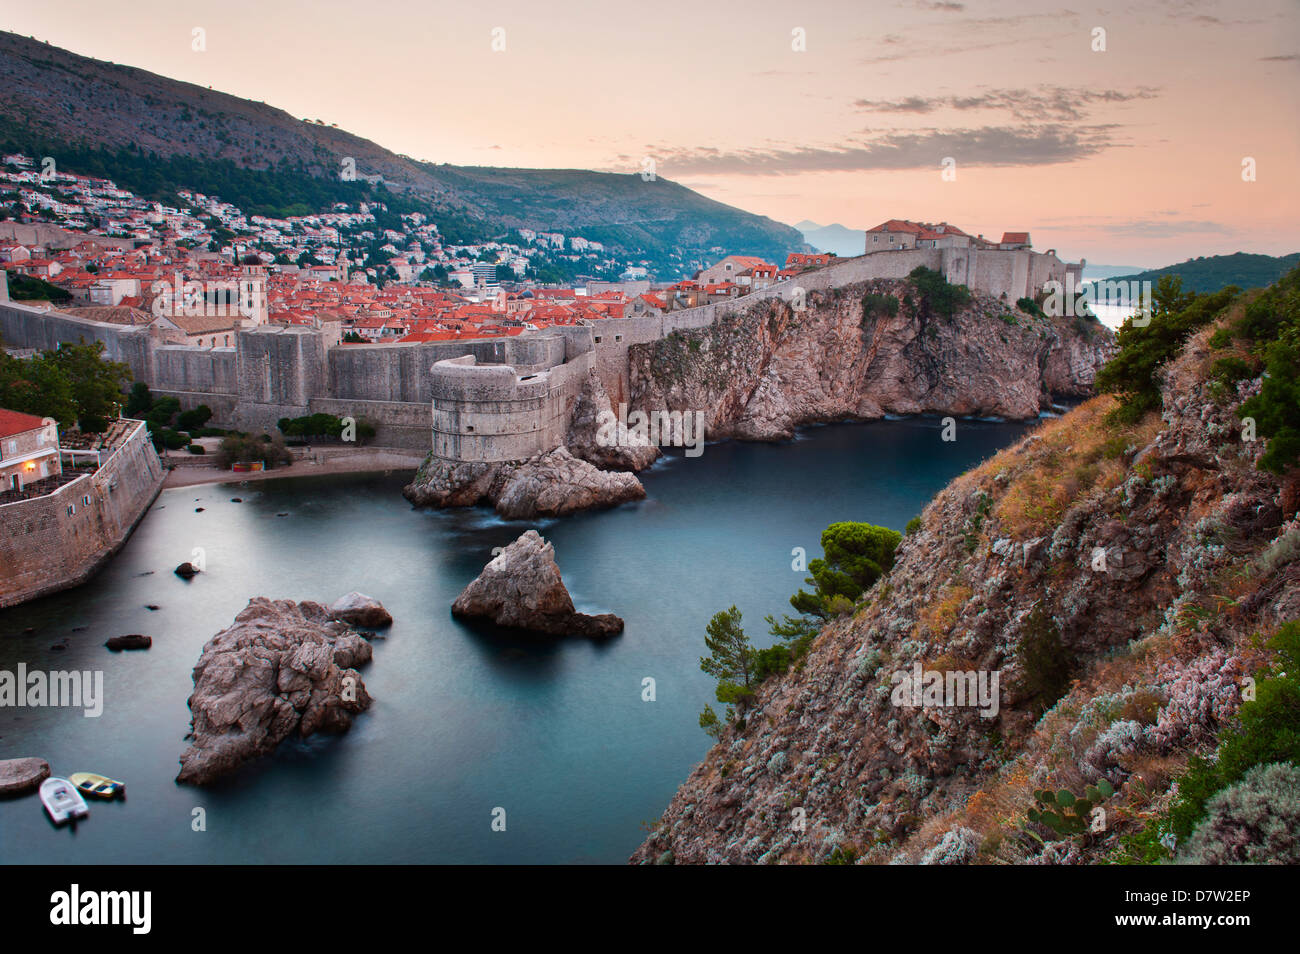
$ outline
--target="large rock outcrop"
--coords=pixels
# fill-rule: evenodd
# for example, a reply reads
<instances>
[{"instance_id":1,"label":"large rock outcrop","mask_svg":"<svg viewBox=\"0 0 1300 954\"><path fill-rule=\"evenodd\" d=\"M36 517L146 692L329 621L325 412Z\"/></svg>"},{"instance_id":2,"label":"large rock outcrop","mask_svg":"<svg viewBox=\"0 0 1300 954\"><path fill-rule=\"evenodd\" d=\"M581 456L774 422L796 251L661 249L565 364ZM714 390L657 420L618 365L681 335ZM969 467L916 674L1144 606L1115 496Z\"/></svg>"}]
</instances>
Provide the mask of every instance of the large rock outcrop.
<instances>
[{"instance_id":1,"label":"large rock outcrop","mask_svg":"<svg viewBox=\"0 0 1300 954\"><path fill-rule=\"evenodd\" d=\"M1113 349L1113 333L1092 320L1033 316L1010 304L979 294L949 319L926 309L911 282L879 279L807 295L806 308L798 311L779 299L766 299L719 318L711 327L674 334L630 349L630 405L641 410L705 411L709 439L787 439L801 426L822 422L924 413L1031 419L1050 404L1051 394L1089 395L1094 374Z\"/></svg>"},{"instance_id":2,"label":"large rock outcrop","mask_svg":"<svg viewBox=\"0 0 1300 954\"><path fill-rule=\"evenodd\" d=\"M490 503L506 518L529 519L541 516L557 516L588 509L603 508L645 498L645 489L635 475L626 472L604 471L573 455L564 446L526 460L491 463L459 463L428 455L412 482L403 489L404 496L417 506L452 507Z\"/></svg>"},{"instance_id":3,"label":"large rock outcrop","mask_svg":"<svg viewBox=\"0 0 1300 954\"><path fill-rule=\"evenodd\" d=\"M372 702L356 669L371 660L371 645L317 602L255 598L235 617L234 623L207 642L193 671L194 691L189 700L192 717L191 745L180 758L181 769L176 781L200 785L210 784L249 761L272 752L284 740L294 734L305 737L317 732L342 733L349 729L356 714L366 710Z\"/></svg>"},{"instance_id":4,"label":"large rock outcrop","mask_svg":"<svg viewBox=\"0 0 1300 954\"><path fill-rule=\"evenodd\" d=\"M576 612L555 560L553 547L534 530L529 530L505 548L487 564L481 574L465 588L453 603L452 613L459 617L488 619L498 625L547 634L601 637L621 633L625 624L614 614L588 615Z\"/></svg>"},{"instance_id":5,"label":"large rock outcrop","mask_svg":"<svg viewBox=\"0 0 1300 954\"><path fill-rule=\"evenodd\" d=\"M1173 798L1173 784L1191 752L1205 755L1242 703L1244 678L1270 661L1259 637L1300 616L1300 520L1282 518L1279 481L1256 467L1264 442L1243 440L1233 407L1260 387L1257 379L1228 394L1204 377L1216 354L1205 345L1212 326L1194 335L1163 375L1163 418L1122 425L1107 419L1113 398L1095 397L955 480L922 511L920 529L904 538L893 566L853 611L826 624L799 666L762 684L743 721L728 725L703 762L692 772L633 859L640 862L735 863L858 861L872 863L1071 863L1106 860ZM1066 840L1028 820L1035 788L1081 792L1103 779L1113 786L1104 829ZM988 717L972 704L918 705L894 694L895 681L920 666L927 673L999 674L998 708Z\"/></svg>"}]
</instances>

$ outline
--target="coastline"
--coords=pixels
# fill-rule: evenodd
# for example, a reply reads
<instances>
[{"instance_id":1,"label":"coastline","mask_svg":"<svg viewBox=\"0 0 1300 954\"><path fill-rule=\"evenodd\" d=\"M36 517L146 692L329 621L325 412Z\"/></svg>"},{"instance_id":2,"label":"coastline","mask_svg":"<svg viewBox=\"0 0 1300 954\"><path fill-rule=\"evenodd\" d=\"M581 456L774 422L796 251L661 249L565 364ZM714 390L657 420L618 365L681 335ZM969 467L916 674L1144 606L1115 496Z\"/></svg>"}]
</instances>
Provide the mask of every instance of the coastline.
<instances>
[{"instance_id":1,"label":"coastline","mask_svg":"<svg viewBox=\"0 0 1300 954\"><path fill-rule=\"evenodd\" d=\"M263 471L238 473L209 466L188 464L171 467L167 473L162 489L225 483L240 483L275 478L417 469L426 455L397 448L369 448L351 453L305 456L295 460L289 465ZM170 456L166 463L172 463Z\"/></svg>"}]
</instances>

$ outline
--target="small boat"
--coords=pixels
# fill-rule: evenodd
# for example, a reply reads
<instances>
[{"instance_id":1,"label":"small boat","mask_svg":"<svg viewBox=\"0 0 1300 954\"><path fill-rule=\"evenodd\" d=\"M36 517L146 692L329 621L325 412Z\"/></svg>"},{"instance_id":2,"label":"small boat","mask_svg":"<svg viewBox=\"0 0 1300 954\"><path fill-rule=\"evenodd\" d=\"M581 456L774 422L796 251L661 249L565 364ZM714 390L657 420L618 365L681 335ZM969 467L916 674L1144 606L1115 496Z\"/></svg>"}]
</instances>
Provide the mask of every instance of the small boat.
<instances>
[{"instance_id":1,"label":"small boat","mask_svg":"<svg viewBox=\"0 0 1300 954\"><path fill-rule=\"evenodd\" d=\"M103 799L112 799L125 792L125 784L95 773L74 773L69 776L69 780L84 794Z\"/></svg>"},{"instance_id":2,"label":"small boat","mask_svg":"<svg viewBox=\"0 0 1300 954\"><path fill-rule=\"evenodd\" d=\"M88 807L71 781L56 777L49 777L40 785L39 796L51 818L57 826L71 819L82 818L89 814Z\"/></svg>"}]
</instances>

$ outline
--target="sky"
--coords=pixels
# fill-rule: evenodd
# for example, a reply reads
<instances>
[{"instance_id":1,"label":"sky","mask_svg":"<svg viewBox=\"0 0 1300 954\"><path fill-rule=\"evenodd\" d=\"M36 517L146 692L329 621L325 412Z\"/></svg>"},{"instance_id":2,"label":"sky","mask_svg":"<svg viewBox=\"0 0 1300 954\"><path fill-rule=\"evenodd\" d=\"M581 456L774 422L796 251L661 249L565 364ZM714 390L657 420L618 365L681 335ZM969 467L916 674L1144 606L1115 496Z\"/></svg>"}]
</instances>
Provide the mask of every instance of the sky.
<instances>
[{"instance_id":1,"label":"sky","mask_svg":"<svg viewBox=\"0 0 1300 954\"><path fill-rule=\"evenodd\" d=\"M1285 255L1300 248L1300 0L1143 0L1134 6L1055 5L1051 0L874 0L734 3L553 0L538 2L447 3L416 0L223 0L219 3L152 0L63 0L11 6L0 14L0 27L72 50L275 105L300 118L322 119L411 157L455 164L588 169L635 173L647 168L718 200L791 224L804 220L864 229L890 218L950 222L974 234L1030 230L1036 248L1096 264L1159 266L1195 256L1243 251Z\"/></svg>"}]
</instances>

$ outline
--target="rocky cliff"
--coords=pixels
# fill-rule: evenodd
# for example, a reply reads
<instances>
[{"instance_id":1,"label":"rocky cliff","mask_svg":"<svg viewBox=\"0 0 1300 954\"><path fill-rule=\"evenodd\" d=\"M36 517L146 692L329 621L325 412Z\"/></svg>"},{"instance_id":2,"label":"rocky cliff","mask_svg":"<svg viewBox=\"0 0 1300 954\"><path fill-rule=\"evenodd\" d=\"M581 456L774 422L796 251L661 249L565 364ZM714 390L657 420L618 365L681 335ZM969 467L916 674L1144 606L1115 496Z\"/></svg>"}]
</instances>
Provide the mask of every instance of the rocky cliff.
<instances>
[{"instance_id":1,"label":"rocky cliff","mask_svg":"<svg viewBox=\"0 0 1300 954\"><path fill-rule=\"evenodd\" d=\"M985 296L976 296L949 317L926 305L911 281L879 279L809 294L801 310L773 298L721 318L707 329L679 332L653 343L630 348L630 406L647 410L705 410L708 438L785 439L802 425L845 419L876 419L889 414L932 413L1032 418L1050 403L1051 395L1089 395L1094 374L1113 349L1113 335L1096 321L1046 317Z\"/></svg>"},{"instance_id":2,"label":"rocky cliff","mask_svg":"<svg viewBox=\"0 0 1300 954\"><path fill-rule=\"evenodd\" d=\"M744 717L731 725L683 785L632 860L640 862L1042 863L1104 860L1171 805L1175 779L1192 754L1208 752L1244 699L1243 680L1267 659L1265 638L1300 613L1300 520L1283 518L1278 481L1255 467L1264 442L1245 440L1232 408L1260 386L1258 376L1227 395L1208 382L1210 327L1194 335L1162 376L1163 411L1128 426L1107 419L1111 397L1095 397L954 481L923 510L921 525L900 544L895 565L850 613L826 624L799 665L762 684ZM1080 384L1095 365L1091 347L1073 343L1061 329L1007 328L1005 355L969 378L944 359L983 353L998 336L972 314L932 336L908 314L858 327L860 303L844 297L801 319L778 309L744 318L757 343L729 364L707 360L741 325L704 338L676 385L651 372L647 348L638 381L668 401L721 407L733 433L778 434L812 415L929 409L1016 413L1033 411L1050 376ZM895 692L901 676L919 665L926 674L999 673L1001 686L995 713ZM1104 798L1100 822L1076 837L1060 838L1030 820L1036 792L1049 788ZM791 332L799 320L812 323L816 334Z\"/></svg>"}]
</instances>

